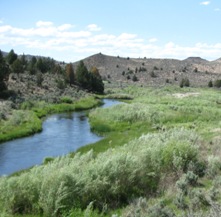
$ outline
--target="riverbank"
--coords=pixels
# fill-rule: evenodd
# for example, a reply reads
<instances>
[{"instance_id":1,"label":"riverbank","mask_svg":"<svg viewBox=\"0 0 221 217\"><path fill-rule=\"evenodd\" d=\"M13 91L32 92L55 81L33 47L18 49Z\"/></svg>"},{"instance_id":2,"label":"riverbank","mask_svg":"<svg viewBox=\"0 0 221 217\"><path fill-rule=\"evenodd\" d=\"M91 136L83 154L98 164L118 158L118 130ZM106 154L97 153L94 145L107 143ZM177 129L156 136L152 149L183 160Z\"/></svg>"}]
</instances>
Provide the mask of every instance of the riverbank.
<instances>
[{"instance_id":1,"label":"riverbank","mask_svg":"<svg viewBox=\"0 0 221 217\"><path fill-rule=\"evenodd\" d=\"M28 136L41 131L42 127L43 118L48 115L55 113L67 112L84 110L93 108L102 104L101 100L94 96L89 96L76 101L72 101L71 98L66 98L68 97L62 99L61 103L53 104L46 103L45 101L28 101L21 104L20 109L12 109L10 113L4 118L0 119L0 143L22 137Z\"/></svg>"}]
</instances>

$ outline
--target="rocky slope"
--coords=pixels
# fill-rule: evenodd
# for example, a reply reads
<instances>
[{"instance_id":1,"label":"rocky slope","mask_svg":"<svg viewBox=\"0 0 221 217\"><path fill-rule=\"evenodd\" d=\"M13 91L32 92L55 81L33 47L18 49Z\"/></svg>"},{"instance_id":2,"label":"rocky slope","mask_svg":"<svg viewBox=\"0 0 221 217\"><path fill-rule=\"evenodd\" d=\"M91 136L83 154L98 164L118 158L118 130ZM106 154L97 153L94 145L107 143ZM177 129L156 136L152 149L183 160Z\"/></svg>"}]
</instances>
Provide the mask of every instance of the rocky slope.
<instances>
[{"instance_id":1,"label":"rocky slope","mask_svg":"<svg viewBox=\"0 0 221 217\"><path fill-rule=\"evenodd\" d=\"M182 78L189 78L191 86L207 86L210 80L214 81L221 78L221 58L217 60L213 61L208 61L199 57L190 57L186 59L182 60L172 59L155 59L139 58L119 57L109 56L99 53L84 59L83 61L89 69L93 66L96 66L99 70L100 74L106 79L110 81L127 82L132 83L135 75L139 82L143 84L154 85L152 86L162 85L166 83L179 84ZM78 62L73 64L76 69Z\"/></svg>"}]
</instances>

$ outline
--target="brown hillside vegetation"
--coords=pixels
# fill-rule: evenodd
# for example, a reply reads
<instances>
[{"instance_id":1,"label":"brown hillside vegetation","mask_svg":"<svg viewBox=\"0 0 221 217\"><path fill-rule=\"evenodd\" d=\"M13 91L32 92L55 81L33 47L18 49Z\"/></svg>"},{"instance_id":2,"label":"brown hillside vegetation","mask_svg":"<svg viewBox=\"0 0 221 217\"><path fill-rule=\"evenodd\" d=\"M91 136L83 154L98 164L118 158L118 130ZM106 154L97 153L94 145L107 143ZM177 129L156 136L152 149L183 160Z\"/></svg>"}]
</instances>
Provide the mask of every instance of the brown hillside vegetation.
<instances>
[{"instance_id":1,"label":"brown hillside vegetation","mask_svg":"<svg viewBox=\"0 0 221 217\"><path fill-rule=\"evenodd\" d=\"M186 59L182 60L172 59L163 59L141 58L119 57L110 56L99 53L86 58L83 60L85 64L88 68L95 66L99 69L99 71L103 78L110 81L127 82L132 83L134 75L140 83L154 86L163 85L166 83L177 84L179 85L180 81L184 78L188 78L191 86L207 86L210 80L214 81L221 78L221 58L214 61L208 61L199 57L190 57ZM75 69L78 63L79 62L74 62Z\"/></svg>"}]
</instances>

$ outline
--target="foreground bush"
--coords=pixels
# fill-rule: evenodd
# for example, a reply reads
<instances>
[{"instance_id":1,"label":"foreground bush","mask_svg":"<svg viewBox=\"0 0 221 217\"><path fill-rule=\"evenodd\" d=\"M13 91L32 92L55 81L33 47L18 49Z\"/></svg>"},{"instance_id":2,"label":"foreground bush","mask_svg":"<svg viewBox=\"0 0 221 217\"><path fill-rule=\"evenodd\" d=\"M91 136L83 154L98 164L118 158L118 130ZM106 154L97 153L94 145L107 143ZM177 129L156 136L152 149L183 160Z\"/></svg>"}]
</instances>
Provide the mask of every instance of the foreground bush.
<instances>
[{"instance_id":1,"label":"foreground bush","mask_svg":"<svg viewBox=\"0 0 221 217\"><path fill-rule=\"evenodd\" d=\"M168 132L144 135L126 145L114 149L110 149L105 152L100 154L95 157L92 151L82 155L78 153L72 158L68 156L59 158L44 165L32 168L29 172L24 173L17 177L5 177L0 179L0 197L1 211L13 214L18 213L41 213L47 216L59 216L64 212L71 209L85 209L92 201L95 208L101 210L105 207L116 208L129 203L134 198L142 196L150 195L157 190L161 174L181 170L185 170L189 163L193 164L197 162L198 158L197 153L198 147L194 144L197 138L196 134L191 131L180 129L176 129ZM176 145L178 140L181 145Z\"/></svg>"}]
</instances>

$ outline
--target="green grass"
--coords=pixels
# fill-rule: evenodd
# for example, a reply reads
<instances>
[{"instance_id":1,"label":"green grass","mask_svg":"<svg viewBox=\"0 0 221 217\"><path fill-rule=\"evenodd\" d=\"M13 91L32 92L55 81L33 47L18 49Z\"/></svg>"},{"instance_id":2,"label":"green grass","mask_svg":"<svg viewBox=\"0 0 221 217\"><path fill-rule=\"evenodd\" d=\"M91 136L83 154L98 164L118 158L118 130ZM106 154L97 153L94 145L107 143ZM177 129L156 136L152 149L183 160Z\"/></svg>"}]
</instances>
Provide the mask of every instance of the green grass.
<instances>
[{"instance_id":1,"label":"green grass","mask_svg":"<svg viewBox=\"0 0 221 217\"><path fill-rule=\"evenodd\" d=\"M33 134L42 130L42 121L38 118L34 112L30 111L14 111L11 117L7 121L3 121L1 122L0 133L0 142L2 142L22 137Z\"/></svg>"}]
</instances>

